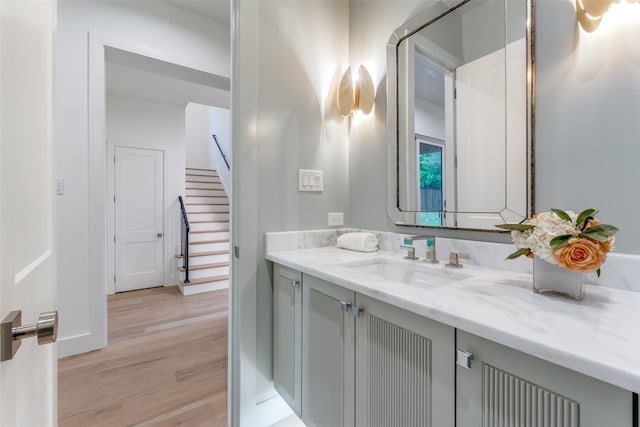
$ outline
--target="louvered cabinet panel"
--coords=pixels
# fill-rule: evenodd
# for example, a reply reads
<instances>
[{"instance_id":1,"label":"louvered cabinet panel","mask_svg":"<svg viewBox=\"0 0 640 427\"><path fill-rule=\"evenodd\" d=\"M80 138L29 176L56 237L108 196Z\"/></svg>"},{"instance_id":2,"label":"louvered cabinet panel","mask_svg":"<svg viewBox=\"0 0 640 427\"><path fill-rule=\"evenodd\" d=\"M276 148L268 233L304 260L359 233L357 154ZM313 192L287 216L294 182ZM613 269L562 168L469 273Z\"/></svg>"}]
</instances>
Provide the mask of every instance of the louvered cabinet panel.
<instances>
[{"instance_id":1,"label":"louvered cabinet panel","mask_svg":"<svg viewBox=\"0 0 640 427\"><path fill-rule=\"evenodd\" d=\"M632 427L632 393L603 382L459 330L457 334L457 349L473 354L470 370L457 365L457 425L468 427Z\"/></svg>"},{"instance_id":2,"label":"louvered cabinet panel","mask_svg":"<svg viewBox=\"0 0 640 427\"><path fill-rule=\"evenodd\" d=\"M357 306L364 310L356 320L356 427L454 427L454 369L453 365L454 329L362 295L356 294Z\"/></svg>"}]
</instances>

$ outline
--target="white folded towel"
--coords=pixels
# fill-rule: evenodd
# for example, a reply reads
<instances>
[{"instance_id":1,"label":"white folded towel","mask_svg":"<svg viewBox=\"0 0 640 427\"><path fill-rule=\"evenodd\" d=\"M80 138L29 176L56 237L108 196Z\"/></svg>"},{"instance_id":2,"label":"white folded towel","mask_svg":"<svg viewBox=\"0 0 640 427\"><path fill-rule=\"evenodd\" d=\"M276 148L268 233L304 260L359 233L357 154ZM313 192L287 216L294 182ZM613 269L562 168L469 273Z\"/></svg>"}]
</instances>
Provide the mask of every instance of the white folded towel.
<instances>
[{"instance_id":1,"label":"white folded towel","mask_svg":"<svg viewBox=\"0 0 640 427\"><path fill-rule=\"evenodd\" d=\"M338 247L361 252L372 252L378 250L378 241L375 234L367 232L353 232L351 233L346 233L338 237L337 242Z\"/></svg>"}]
</instances>

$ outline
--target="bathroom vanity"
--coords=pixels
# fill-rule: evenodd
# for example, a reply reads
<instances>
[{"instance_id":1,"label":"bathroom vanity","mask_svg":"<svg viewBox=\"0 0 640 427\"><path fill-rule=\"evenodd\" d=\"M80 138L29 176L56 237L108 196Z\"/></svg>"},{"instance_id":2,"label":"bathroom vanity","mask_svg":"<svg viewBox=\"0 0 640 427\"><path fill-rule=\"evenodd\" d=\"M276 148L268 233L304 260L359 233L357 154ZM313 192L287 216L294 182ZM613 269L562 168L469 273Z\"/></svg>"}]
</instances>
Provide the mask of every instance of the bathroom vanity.
<instances>
[{"instance_id":1,"label":"bathroom vanity","mask_svg":"<svg viewBox=\"0 0 640 427\"><path fill-rule=\"evenodd\" d=\"M327 247L278 251L267 250L267 259L274 263L274 385L307 426L440 426L571 426L592 427L637 426L637 394L640 390L640 356L637 352L640 297L639 293L588 285L582 303L532 293L530 275L466 265L453 272L442 263L435 266L403 260L401 253L384 251L368 254Z\"/></svg>"}]
</instances>

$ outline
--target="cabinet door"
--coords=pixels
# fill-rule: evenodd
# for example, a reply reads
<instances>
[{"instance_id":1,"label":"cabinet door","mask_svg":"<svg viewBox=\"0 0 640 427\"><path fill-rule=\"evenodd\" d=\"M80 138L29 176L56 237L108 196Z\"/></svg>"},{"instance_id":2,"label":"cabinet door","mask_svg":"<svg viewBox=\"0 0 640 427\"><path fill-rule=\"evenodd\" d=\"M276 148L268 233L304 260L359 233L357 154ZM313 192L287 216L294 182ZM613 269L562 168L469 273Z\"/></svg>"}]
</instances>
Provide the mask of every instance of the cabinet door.
<instances>
[{"instance_id":1,"label":"cabinet door","mask_svg":"<svg viewBox=\"0 0 640 427\"><path fill-rule=\"evenodd\" d=\"M457 365L457 425L468 427L604 427L627 427L632 425L632 393L570 370L464 332L457 331L457 348L473 354L471 370Z\"/></svg>"},{"instance_id":2,"label":"cabinet door","mask_svg":"<svg viewBox=\"0 0 640 427\"><path fill-rule=\"evenodd\" d=\"M364 427L453 427L455 412L455 370L454 365L455 329L371 298L357 294L357 306L363 309L356 321L356 426Z\"/></svg>"},{"instance_id":3,"label":"cabinet door","mask_svg":"<svg viewBox=\"0 0 640 427\"><path fill-rule=\"evenodd\" d=\"M276 389L297 415L301 416L302 352L302 294L301 290L302 276L300 272L275 264L274 269L274 316L273 320L274 330L274 356L273 360L274 378L274 385Z\"/></svg>"},{"instance_id":4,"label":"cabinet door","mask_svg":"<svg viewBox=\"0 0 640 427\"><path fill-rule=\"evenodd\" d=\"M354 298L353 292L311 276L304 275L303 307L303 394L302 415L303 421L307 427L352 427L354 423L354 374L353 370L354 350L354 318L350 312L343 309L345 303L352 303Z\"/></svg>"}]
</instances>

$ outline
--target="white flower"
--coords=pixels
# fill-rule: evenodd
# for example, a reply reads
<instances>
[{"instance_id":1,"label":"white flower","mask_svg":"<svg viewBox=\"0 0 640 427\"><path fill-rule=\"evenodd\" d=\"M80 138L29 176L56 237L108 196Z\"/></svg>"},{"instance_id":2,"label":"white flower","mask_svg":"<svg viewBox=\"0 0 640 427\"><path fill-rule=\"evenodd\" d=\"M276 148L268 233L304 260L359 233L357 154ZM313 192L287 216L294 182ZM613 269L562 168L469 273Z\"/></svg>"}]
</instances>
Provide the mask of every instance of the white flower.
<instances>
[{"instance_id":1,"label":"white flower","mask_svg":"<svg viewBox=\"0 0 640 427\"><path fill-rule=\"evenodd\" d=\"M541 213L527 221L526 224L534 225L534 228L521 232L519 231L512 231L512 237L516 247L520 249L525 248L529 249L537 256L552 264L558 265L558 263L553 255L553 252L550 246L550 241L555 237L562 235L569 234L576 236L581 232L574 225L578 215L571 211L566 212L571 217L571 222L563 220L555 214L551 212L545 212Z\"/></svg>"}]
</instances>

